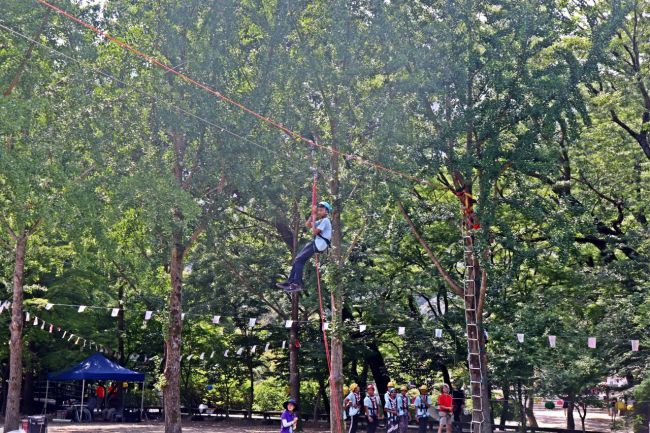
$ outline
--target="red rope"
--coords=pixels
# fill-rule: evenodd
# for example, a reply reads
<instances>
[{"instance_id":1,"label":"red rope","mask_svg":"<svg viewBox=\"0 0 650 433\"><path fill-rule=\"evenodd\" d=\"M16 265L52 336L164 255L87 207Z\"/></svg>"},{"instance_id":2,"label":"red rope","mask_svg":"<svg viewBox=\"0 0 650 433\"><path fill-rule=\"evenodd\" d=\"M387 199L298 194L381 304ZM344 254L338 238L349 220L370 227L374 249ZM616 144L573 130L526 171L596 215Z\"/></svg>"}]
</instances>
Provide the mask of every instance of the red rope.
<instances>
[{"instance_id":1,"label":"red rope","mask_svg":"<svg viewBox=\"0 0 650 433\"><path fill-rule=\"evenodd\" d=\"M315 254L315 265L317 281L317 287L320 313L321 325L328 369L331 395L331 403L333 406L337 432L341 433L341 409L338 404L332 403L338 401L337 397L338 389L332 375L331 356L328 337L325 327L325 316L322 293L320 273L319 254ZM312 166L313 174L312 197L312 207L311 211L312 229L315 228L317 203L317 194L318 172L316 168L312 149Z\"/></svg>"},{"instance_id":2,"label":"red rope","mask_svg":"<svg viewBox=\"0 0 650 433\"><path fill-rule=\"evenodd\" d=\"M83 26L97 34L116 44L142 58L148 62L157 66L191 84L234 106L292 137L298 140L319 148L336 155L342 156L349 160L353 160L361 164L367 165L381 171L408 179L415 182L425 184L432 187L436 186L431 181L411 175L401 171L386 167L374 161L368 160L357 155L342 152L329 146L319 144L312 140L286 127L279 122L271 118L258 113L239 102L229 97L207 85L196 80L180 72L124 42L45 0L37 0L40 4L53 10L59 14Z\"/></svg>"}]
</instances>

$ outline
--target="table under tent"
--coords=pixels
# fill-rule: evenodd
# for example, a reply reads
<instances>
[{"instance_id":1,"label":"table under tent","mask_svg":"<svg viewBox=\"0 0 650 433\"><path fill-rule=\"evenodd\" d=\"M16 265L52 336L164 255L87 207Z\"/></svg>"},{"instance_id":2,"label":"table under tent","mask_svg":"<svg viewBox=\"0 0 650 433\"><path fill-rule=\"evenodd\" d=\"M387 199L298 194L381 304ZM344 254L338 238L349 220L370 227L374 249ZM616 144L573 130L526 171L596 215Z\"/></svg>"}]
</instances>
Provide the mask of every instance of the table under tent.
<instances>
[{"instance_id":1,"label":"table under tent","mask_svg":"<svg viewBox=\"0 0 650 433\"><path fill-rule=\"evenodd\" d=\"M109 381L119 383L125 382L138 383L142 383L142 393L140 405L140 419L144 410L144 385L145 375L128 369L108 359L100 353L96 353L70 368L57 373L48 374L46 389L46 402L48 395L50 382L71 382L76 381L82 383L81 402L79 409L78 420L83 421L84 415L84 401L86 386L90 381Z\"/></svg>"}]
</instances>

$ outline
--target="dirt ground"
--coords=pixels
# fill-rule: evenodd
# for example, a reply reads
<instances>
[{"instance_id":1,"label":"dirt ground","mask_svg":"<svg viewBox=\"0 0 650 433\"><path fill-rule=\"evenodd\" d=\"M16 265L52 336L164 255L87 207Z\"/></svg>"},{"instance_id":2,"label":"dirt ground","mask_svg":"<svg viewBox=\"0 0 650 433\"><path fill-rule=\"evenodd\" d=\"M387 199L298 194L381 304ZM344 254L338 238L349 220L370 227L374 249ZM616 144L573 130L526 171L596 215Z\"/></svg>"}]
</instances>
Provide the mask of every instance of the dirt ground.
<instances>
[{"instance_id":1,"label":"dirt ground","mask_svg":"<svg viewBox=\"0 0 650 433\"><path fill-rule=\"evenodd\" d=\"M63 424L53 423L48 429L48 433L65 433L72 432L79 433L83 432L112 433L164 433L164 425L160 423L113 424L105 424L99 423L90 425L70 424ZM254 433L279 432L280 428L279 425L247 425L242 423L222 422L215 423L207 422L199 422L189 423L183 424L183 433ZM306 426L304 432L317 433L324 433L329 431L322 427L317 428L310 426Z\"/></svg>"},{"instance_id":2,"label":"dirt ground","mask_svg":"<svg viewBox=\"0 0 650 433\"><path fill-rule=\"evenodd\" d=\"M53 433L84 433L88 432L107 433L164 433L164 425L158 421L153 423L117 424L96 423L92 424L75 424L51 423L48 432ZM214 422L216 421L193 422L183 423L183 433L254 433L279 432L279 423L273 422L267 425L260 422L251 425L242 420ZM535 406L535 414L540 426L547 427L566 428L566 422L563 409L548 410ZM586 425L587 430L603 432L610 432L611 420L606 411L598 409L593 409L588 413ZM303 430L308 433L324 433L329 432L326 426L309 424ZM575 413L576 427L580 430L580 419ZM626 429L618 431L624 433Z\"/></svg>"}]
</instances>

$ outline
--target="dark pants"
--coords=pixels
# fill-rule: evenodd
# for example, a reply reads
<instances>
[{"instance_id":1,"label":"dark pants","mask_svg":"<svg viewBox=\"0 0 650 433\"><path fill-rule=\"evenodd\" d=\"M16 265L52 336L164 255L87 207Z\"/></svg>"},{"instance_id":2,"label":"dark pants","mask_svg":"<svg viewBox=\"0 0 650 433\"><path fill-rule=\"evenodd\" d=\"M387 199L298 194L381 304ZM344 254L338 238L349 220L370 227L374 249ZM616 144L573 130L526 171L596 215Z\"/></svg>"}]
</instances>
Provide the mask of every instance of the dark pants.
<instances>
[{"instance_id":1,"label":"dark pants","mask_svg":"<svg viewBox=\"0 0 650 433\"><path fill-rule=\"evenodd\" d=\"M399 417L399 432L402 433L407 433L408 431L409 417L408 415L403 415Z\"/></svg>"},{"instance_id":2,"label":"dark pants","mask_svg":"<svg viewBox=\"0 0 650 433\"><path fill-rule=\"evenodd\" d=\"M288 281L290 283L295 283L302 284L303 275L304 267L306 263L316 252L315 245L314 241L309 241L300 251L295 258L291 272Z\"/></svg>"},{"instance_id":3,"label":"dark pants","mask_svg":"<svg viewBox=\"0 0 650 433\"><path fill-rule=\"evenodd\" d=\"M348 433L357 433L358 423L359 416L357 415L350 417L350 427L348 431Z\"/></svg>"},{"instance_id":4,"label":"dark pants","mask_svg":"<svg viewBox=\"0 0 650 433\"><path fill-rule=\"evenodd\" d=\"M423 418L418 418L419 423L418 424L418 432L421 433L426 433L428 425L429 419L429 417L421 417Z\"/></svg>"},{"instance_id":5,"label":"dark pants","mask_svg":"<svg viewBox=\"0 0 650 433\"><path fill-rule=\"evenodd\" d=\"M371 422L367 421L367 432L370 433L375 433L378 427L379 423L377 417L373 417L373 422Z\"/></svg>"},{"instance_id":6,"label":"dark pants","mask_svg":"<svg viewBox=\"0 0 650 433\"><path fill-rule=\"evenodd\" d=\"M462 409L458 410L458 409L453 411L453 418L452 431L455 432L462 433L462 425L461 421Z\"/></svg>"}]
</instances>

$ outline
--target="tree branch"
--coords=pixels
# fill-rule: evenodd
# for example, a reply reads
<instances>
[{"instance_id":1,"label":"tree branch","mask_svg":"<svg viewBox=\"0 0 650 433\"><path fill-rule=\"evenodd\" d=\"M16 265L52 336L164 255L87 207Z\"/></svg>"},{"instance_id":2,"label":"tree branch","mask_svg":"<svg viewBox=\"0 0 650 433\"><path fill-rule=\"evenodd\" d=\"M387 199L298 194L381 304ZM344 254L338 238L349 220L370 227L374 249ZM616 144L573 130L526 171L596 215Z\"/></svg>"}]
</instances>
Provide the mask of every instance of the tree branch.
<instances>
[{"instance_id":1,"label":"tree branch","mask_svg":"<svg viewBox=\"0 0 650 433\"><path fill-rule=\"evenodd\" d=\"M433 252L426 241L422 237L418 231L417 228L405 210L400 200L398 200L397 204L403 216L407 222L412 232L418 241L425 250L434 265L444 280L457 295L462 297L464 293L462 288L452 277L442 265Z\"/></svg>"},{"instance_id":2,"label":"tree branch","mask_svg":"<svg viewBox=\"0 0 650 433\"><path fill-rule=\"evenodd\" d=\"M49 8L45 16L42 21L25 54L22 60L14 77L8 87L3 94L6 97L10 95L19 82L32 55L36 42L40 37L45 27L49 21L50 16L52 11Z\"/></svg>"}]
</instances>

